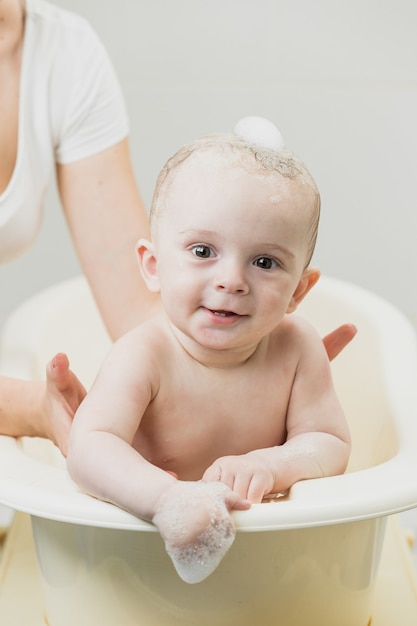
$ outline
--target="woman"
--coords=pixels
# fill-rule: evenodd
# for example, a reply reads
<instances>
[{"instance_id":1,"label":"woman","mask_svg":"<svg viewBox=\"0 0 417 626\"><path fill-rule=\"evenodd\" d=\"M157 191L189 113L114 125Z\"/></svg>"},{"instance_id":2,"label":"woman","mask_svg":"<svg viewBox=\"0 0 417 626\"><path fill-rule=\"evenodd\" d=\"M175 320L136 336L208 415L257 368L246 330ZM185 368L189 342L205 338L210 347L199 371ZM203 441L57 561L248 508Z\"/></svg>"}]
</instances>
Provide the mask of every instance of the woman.
<instances>
[{"instance_id":1,"label":"woman","mask_svg":"<svg viewBox=\"0 0 417 626\"><path fill-rule=\"evenodd\" d=\"M137 239L148 235L147 215L134 180L128 145L128 123L120 88L105 50L92 29L84 19L41 0L2 0L0 7L0 215L0 262L6 262L24 252L35 239L40 225L44 193L55 168L62 206L79 259L110 335L114 339L151 314L159 304L141 281L133 252ZM47 367L46 382L22 381L0 376L0 433L14 436L27 435L48 437L66 454L68 433L73 413L86 392L70 369L66 355L55 355ZM356 333L352 326L346 326L324 339L330 357L334 358Z\"/></svg>"}]
</instances>

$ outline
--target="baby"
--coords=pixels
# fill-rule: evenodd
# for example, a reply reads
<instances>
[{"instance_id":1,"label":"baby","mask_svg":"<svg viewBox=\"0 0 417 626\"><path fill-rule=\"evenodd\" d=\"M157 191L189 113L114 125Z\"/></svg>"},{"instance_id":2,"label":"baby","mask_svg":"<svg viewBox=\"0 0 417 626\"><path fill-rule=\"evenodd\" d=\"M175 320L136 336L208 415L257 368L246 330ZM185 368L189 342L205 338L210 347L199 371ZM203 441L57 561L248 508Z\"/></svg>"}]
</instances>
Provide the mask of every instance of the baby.
<instances>
[{"instance_id":1,"label":"baby","mask_svg":"<svg viewBox=\"0 0 417 626\"><path fill-rule=\"evenodd\" d=\"M200 582L214 570L234 540L235 530L231 512L260 502L266 496L287 491L296 481L338 474L345 470L350 452L350 432L333 387L328 357L320 337L308 322L293 313L320 276L309 264L315 247L321 200L314 181L303 164L284 147L276 127L261 118L245 118L234 133L206 136L179 150L164 167L157 181L150 216L152 241L140 239L137 249L141 272L150 291L161 294L164 311L126 334L111 349L75 418L69 444L68 469L75 482L88 493L115 504L156 525L180 576L187 582Z\"/></svg>"}]
</instances>

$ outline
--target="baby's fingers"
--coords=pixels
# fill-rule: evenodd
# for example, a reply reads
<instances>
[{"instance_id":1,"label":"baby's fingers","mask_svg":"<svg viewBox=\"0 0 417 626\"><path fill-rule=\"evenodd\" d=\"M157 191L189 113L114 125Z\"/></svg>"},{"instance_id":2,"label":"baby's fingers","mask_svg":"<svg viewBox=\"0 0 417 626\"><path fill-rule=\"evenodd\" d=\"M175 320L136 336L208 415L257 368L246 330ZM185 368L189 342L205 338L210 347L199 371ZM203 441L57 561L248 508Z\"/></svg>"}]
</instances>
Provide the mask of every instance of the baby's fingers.
<instances>
[{"instance_id":1,"label":"baby's fingers","mask_svg":"<svg viewBox=\"0 0 417 626\"><path fill-rule=\"evenodd\" d=\"M225 493L225 497L224 501L226 506L229 510L245 510L251 507L251 502L247 499L243 497L239 494L229 489Z\"/></svg>"},{"instance_id":2,"label":"baby's fingers","mask_svg":"<svg viewBox=\"0 0 417 626\"><path fill-rule=\"evenodd\" d=\"M245 475L240 474L236 477L233 490L235 492L252 503L260 503L265 495L265 480L259 474Z\"/></svg>"},{"instance_id":3,"label":"baby's fingers","mask_svg":"<svg viewBox=\"0 0 417 626\"><path fill-rule=\"evenodd\" d=\"M240 463L238 468L229 463L224 463L216 462L207 469L203 476L204 481L213 482L220 482L224 484L238 496L242 502L260 503L265 493L265 483L262 478Z\"/></svg>"},{"instance_id":4,"label":"baby's fingers","mask_svg":"<svg viewBox=\"0 0 417 626\"><path fill-rule=\"evenodd\" d=\"M208 482L219 482L230 489L226 492L225 490L225 503L229 510L243 510L250 507L250 503L246 497L247 489L236 490L234 487L236 480L236 475L230 468L227 463L222 465L219 461L215 461L205 472L202 478L203 481Z\"/></svg>"}]
</instances>

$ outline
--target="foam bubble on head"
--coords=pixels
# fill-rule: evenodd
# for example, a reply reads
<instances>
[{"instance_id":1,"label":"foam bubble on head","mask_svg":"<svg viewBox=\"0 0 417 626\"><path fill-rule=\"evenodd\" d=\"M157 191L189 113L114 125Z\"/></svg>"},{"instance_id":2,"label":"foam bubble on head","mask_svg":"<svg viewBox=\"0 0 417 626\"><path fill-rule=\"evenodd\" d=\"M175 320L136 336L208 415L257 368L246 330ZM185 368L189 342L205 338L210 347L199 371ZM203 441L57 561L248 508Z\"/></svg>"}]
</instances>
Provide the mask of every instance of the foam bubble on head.
<instances>
[{"instance_id":1,"label":"foam bubble on head","mask_svg":"<svg viewBox=\"0 0 417 626\"><path fill-rule=\"evenodd\" d=\"M258 146L278 151L282 150L285 144L282 135L273 123L267 119L259 116L248 116L241 119L235 126L234 133L243 140Z\"/></svg>"}]
</instances>

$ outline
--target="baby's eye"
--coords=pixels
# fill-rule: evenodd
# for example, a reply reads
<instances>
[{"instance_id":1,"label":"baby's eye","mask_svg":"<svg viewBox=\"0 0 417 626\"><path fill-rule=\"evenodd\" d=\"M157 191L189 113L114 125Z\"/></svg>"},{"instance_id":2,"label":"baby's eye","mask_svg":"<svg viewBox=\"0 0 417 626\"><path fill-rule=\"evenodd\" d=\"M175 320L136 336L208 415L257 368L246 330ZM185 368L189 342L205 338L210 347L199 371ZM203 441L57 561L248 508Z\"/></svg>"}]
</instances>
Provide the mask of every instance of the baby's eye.
<instances>
[{"instance_id":1,"label":"baby's eye","mask_svg":"<svg viewBox=\"0 0 417 626\"><path fill-rule=\"evenodd\" d=\"M211 257L214 256L214 253L210 246L203 244L199 244L192 246L191 250L196 257L206 259Z\"/></svg>"},{"instance_id":2,"label":"baby's eye","mask_svg":"<svg viewBox=\"0 0 417 626\"><path fill-rule=\"evenodd\" d=\"M267 270L273 269L277 267L278 267L278 262L273 259L269 257L260 257L256 259L255 259L253 263L256 266L262 269Z\"/></svg>"}]
</instances>

